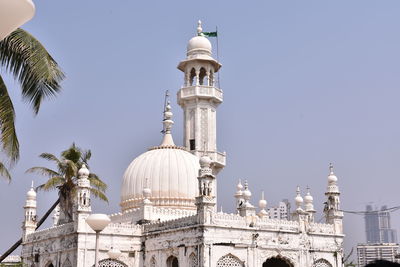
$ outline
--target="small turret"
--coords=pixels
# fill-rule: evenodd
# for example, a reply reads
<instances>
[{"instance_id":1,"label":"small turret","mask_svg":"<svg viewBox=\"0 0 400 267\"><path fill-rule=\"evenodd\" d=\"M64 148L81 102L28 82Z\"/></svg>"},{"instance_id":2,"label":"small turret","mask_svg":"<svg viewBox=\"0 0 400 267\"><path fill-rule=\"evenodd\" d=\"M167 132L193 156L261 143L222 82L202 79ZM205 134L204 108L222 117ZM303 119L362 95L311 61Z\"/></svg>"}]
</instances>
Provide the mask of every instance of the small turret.
<instances>
[{"instance_id":1,"label":"small turret","mask_svg":"<svg viewBox=\"0 0 400 267\"><path fill-rule=\"evenodd\" d=\"M324 212L326 220L326 223L334 224L335 230L336 233L341 234L343 233L343 213L340 209L340 193L339 188L337 184L338 179L334 172L333 164L331 163L329 167L328 183L326 195L327 199L325 203Z\"/></svg>"},{"instance_id":2,"label":"small turret","mask_svg":"<svg viewBox=\"0 0 400 267\"><path fill-rule=\"evenodd\" d=\"M33 185L33 180L31 186L31 187L26 196L26 201L24 207L24 220L22 228L23 230L23 241L25 241L27 236L32 233L35 232L37 224L37 217L36 213L37 207L36 197L37 195Z\"/></svg>"},{"instance_id":3,"label":"small turret","mask_svg":"<svg viewBox=\"0 0 400 267\"><path fill-rule=\"evenodd\" d=\"M310 222L313 222L314 220L315 215L316 211L314 208L313 201L313 197L311 196L310 189L311 188L307 187L307 193L305 197L304 196L305 210L309 215Z\"/></svg>"},{"instance_id":4,"label":"small turret","mask_svg":"<svg viewBox=\"0 0 400 267\"><path fill-rule=\"evenodd\" d=\"M142 191L143 197L143 201L141 205L141 218L139 221L140 224L147 223L151 221L152 219L152 203L150 199L152 193L147 177L145 181L146 181Z\"/></svg>"},{"instance_id":5,"label":"small turret","mask_svg":"<svg viewBox=\"0 0 400 267\"><path fill-rule=\"evenodd\" d=\"M204 224L210 222L211 214L212 212L216 212L216 197L215 193L216 189L215 183L216 178L213 174L211 166L213 162L207 155L204 155L199 159L200 167L198 179L198 196L196 197L196 201L197 211L199 219L199 223Z\"/></svg>"},{"instance_id":6,"label":"small turret","mask_svg":"<svg viewBox=\"0 0 400 267\"><path fill-rule=\"evenodd\" d=\"M254 216L256 212L255 213L255 208L250 202L250 201L252 194L249 188L247 180L246 180L244 185L243 196L244 201L239 207L239 214L242 216Z\"/></svg>"},{"instance_id":7,"label":"small turret","mask_svg":"<svg viewBox=\"0 0 400 267\"><path fill-rule=\"evenodd\" d=\"M260 200L259 201L259 206L260 210L258 214L259 217L262 218L268 216L268 213L265 208L267 207L267 202L264 197L264 191L262 191L262 195Z\"/></svg>"},{"instance_id":8,"label":"small turret","mask_svg":"<svg viewBox=\"0 0 400 267\"><path fill-rule=\"evenodd\" d=\"M90 172L84 163L82 165L78 172L77 190L76 195L74 207L74 218L75 226L78 231L86 227L85 221L91 212L91 188L89 178Z\"/></svg>"},{"instance_id":9,"label":"small turret","mask_svg":"<svg viewBox=\"0 0 400 267\"><path fill-rule=\"evenodd\" d=\"M234 197L236 198L236 208L238 211L239 213L239 209L244 202L243 195L243 186L241 182L241 179L239 179L239 181L236 188L237 188L237 192L236 190Z\"/></svg>"}]
</instances>

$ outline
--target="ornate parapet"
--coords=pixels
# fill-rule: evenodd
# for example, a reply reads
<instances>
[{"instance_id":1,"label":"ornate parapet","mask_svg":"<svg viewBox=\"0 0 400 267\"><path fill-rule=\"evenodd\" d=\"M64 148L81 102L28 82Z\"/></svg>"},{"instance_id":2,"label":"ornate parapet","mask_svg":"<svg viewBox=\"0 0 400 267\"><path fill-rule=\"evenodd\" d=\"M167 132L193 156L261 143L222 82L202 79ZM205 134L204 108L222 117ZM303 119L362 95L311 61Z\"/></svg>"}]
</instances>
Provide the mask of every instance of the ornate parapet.
<instances>
[{"instance_id":1,"label":"ornate parapet","mask_svg":"<svg viewBox=\"0 0 400 267\"><path fill-rule=\"evenodd\" d=\"M154 206L150 206L149 217L150 215L150 221L165 221L191 216L196 214L196 210L175 209L171 208L166 208ZM110 217L112 222L116 223L131 222L135 223L143 219L142 216L142 208L135 208L121 213L111 214Z\"/></svg>"},{"instance_id":2,"label":"ornate parapet","mask_svg":"<svg viewBox=\"0 0 400 267\"><path fill-rule=\"evenodd\" d=\"M177 219L166 221L161 222L151 223L144 225L144 231L147 232L161 231L171 229L181 228L183 227L195 225L197 224L197 214L193 215Z\"/></svg>"},{"instance_id":3,"label":"ornate parapet","mask_svg":"<svg viewBox=\"0 0 400 267\"><path fill-rule=\"evenodd\" d=\"M319 234L334 235L335 233L333 224L315 223L310 223L309 226L308 232L314 234Z\"/></svg>"},{"instance_id":4,"label":"ornate parapet","mask_svg":"<svg viewBox=\"0 0 400 267\"><path fill-rule=\"evenodd\" d=\"M70 223L63 224L58 226L51 227L46 229L36 231L33 233L28 235L26 241L25 240L26 243L33 242L37 242L41 240L45 240L47 239L54 238L65 235L70 234L74 232L74 222L70 222Z\"/></svg>"},{"instance_id":5,"label":"ornate parapet","mask_svg":"<svg viewBox=\"0 0 400 267\"><path fill-rule=\"evenodd\" d=\"M263 230L272 230L279 231L294 232L298 232L299 230L299 222L297 221L284 220L276 219L270 219L266 217L257 220L254 227L258 227Z\"/></svg>"}]
</instances>

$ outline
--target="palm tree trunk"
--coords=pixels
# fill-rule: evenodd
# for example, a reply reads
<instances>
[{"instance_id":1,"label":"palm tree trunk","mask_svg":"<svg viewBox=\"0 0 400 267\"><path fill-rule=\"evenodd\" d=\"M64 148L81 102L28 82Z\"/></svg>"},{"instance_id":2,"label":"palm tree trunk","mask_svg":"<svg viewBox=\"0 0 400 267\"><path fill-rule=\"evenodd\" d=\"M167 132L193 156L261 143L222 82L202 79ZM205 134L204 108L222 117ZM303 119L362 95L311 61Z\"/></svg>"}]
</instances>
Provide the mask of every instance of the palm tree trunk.
<instances>
[{"instance_id":1,"label":"palm tree trunk","mask_svg":"<svg viewBox=\"0 0 400 267\"><path fill-rule=\"evenodd\" d=\"M51 207L44 215L39 222L38 222L35 230L37 230L43 223L48 217L51 213L56 207L59 204L60 200L61 199L57 199L57 200ZM22 238L21 238L9 249L2 255L0 257L0 263L17 248L19 247L19 246L22 242Z\"/></svg>"}]
</instances>

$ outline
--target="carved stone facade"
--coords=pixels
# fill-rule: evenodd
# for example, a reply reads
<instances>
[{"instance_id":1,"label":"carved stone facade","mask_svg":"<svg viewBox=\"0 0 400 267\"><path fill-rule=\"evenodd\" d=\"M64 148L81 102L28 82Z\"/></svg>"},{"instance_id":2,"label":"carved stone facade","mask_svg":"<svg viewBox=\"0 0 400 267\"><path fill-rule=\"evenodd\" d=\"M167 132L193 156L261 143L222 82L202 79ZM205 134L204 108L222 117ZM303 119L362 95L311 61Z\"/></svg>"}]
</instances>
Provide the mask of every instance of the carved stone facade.
<instances>
[{"instance_id":1,"label":"carved stone facade","mask_svg":"<svg viewBox=\"0 0 400 267\"><path fill-rule=\"evenodd\" d=\"M184 135L186 149L175 146L171 135L172 119L171 106L167 104L164 113L164 138L162 144L136 162L124 180L124 186L133 188L123 188L121 195L121 212L109 215L111 222L99 235L99 266L108 267L261 267L272 266L276 263L289 267L342 267L343 247L342 214L340 210L340 193L332 167L328 178L327 203L325 211L326 223L314 223L313 199L308 191L305 201L305 210L299 189L295 199L296 209L291 216L292 220L284 219L270 219L265 210L267 203L263 196L260 207L264 212L256 213L256 207L251 204L251 193L247 181L244 187L239 183L232 206L236 206L236 213L230 214L216 211L217 195L217 174L225 165L225 154L217 151L216 140L216 109L222 102L222 91L216 87L215 74L221 66L211 55L211 43L203 35L201 24L198 29L199 35L189 40L187 58L177 67L184 72L184 86L178 91L178 103L183 107L185 120ZM26 266L82 267L93 266L95 257L95 233L85 221L91 212L89 172L86 168L79 171L79 180L74 209L74 221L35 232L36 193L30 191L27 196L21 256ZM173 162L162 155L179 155ZM146 178L138 170L152 170ZM183 195L189 189L196 193L192 196ZM111 257L116 250L121 252L117 259ZM151 196L156 189L158 197ZM191 161L195 157L196 165Z\"/></svg>"}]
</instances>

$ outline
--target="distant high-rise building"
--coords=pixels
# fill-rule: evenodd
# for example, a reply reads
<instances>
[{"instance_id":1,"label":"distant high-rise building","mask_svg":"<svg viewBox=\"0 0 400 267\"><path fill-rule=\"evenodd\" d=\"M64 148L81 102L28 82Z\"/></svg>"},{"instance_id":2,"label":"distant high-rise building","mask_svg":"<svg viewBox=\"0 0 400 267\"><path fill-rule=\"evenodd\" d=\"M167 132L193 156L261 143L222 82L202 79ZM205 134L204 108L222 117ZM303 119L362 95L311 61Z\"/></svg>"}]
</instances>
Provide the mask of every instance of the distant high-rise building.
<instances>
[{"instance_id":1,"label":"distant high-rise building","mask_svg":"<svg viewBox=\"0 0 400 267\"><path fill-rule=\"evenodd\" d=\"M397 256L399 245L394 243L377 243L373 244L369 243L367 244L358 244L357 249L358 267L363 267L367 264L373 262L374 260L381 259L390 261L395 262L399 262L396 256Z\"/></svg>"},{"instance_id":2,"label":"distant high-rise building","mask_svg":"<svg viewBox=\"0 0 400 267\"><path fill-rule=\"evenodd\" d=\"M366 208L365 219L366 239L367 243L397 243L397 234L395 229L391 229L390 218L390 214L387 210L387 206L382 206L380 210L373 209L371 205L367 205Z\"/></svg>"},{"instance_id":3,"label":"distant high-rise building","mask_svg":"<svg viewBox=\"0 0 400 267\"><path fill-rule=\"evenodd\" d=\"M268 208L268 212L270 220L271 219L287 219L288 221L290 214L290 202L287 200L289 199L284 199L280 202L279 202L278 206L276 206Z\"/></svg>"}]
</instances>

